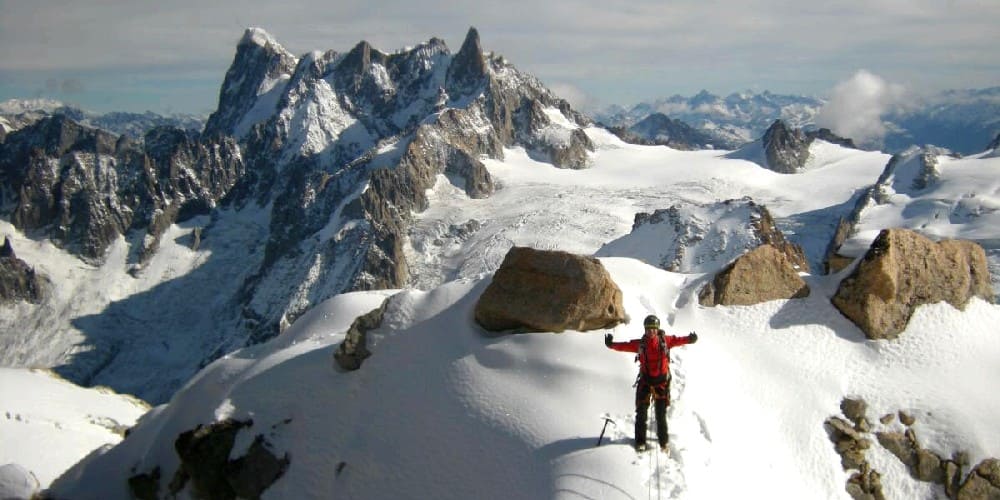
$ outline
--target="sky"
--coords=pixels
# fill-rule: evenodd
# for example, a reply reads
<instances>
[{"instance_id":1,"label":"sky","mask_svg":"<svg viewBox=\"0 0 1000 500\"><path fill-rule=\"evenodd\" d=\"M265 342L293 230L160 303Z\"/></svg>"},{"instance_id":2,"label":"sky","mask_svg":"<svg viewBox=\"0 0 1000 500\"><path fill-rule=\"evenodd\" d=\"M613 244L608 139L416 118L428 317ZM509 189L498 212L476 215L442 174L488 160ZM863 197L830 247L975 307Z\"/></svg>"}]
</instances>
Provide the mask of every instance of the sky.
<instances>
[{"instance_id":1,"label":"sky","mask_svg":"<svg viewBox=\"0 0 1000 500\"><path fill-rule=\"evenodd\" d=\"M862 70L906 90L921 92L1000 85L1000 52L996 51L1000 0L878 0L818 2L795 0L573 0L482 2L458 2L451 0L306 0L281 2L250 0L139 2L120 0L0 0L0 99L49 97L97 111L211 112L217 104L218 91L245 27L263 27L293 54L332 49L345 52L363 39L387 53L439 36L456 52L469 26L478 28L484 49L501 54L521 69L532 73L572 103L584 109L613 104L628 105L676 94L691 95L703 89L719 94L747 90L827 96Z\"/></svg>"}]
</instances>

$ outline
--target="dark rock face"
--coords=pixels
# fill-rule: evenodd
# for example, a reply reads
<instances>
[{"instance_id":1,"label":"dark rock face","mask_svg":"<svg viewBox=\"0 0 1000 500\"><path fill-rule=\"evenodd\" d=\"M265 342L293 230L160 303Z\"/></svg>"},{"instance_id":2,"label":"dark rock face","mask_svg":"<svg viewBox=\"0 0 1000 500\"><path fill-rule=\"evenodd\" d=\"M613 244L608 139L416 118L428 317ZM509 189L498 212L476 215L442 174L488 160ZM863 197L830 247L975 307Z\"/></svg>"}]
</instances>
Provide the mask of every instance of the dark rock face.
<instances>
[{"instance_id":1,"label":"dark rock face","mask_svg":"<svg viewBox=\"0 0 1000 500\"><path fill-rule=\"evenodd\" d=\"M449 68L447 78L452 90L464 90L470 93L477 86L485 82L488 72L487 64L483 54L478 31L473 27L468 31L465 39L460 49L453 59Z\"/></svg>"},{"instance_id":2,"label":"dark rock face","mask_svg":"<svg viewBox=\"0 0 1000 500\"><path fill-rule=\"evenodd\" d=\"M217 203L244 172L238 146L231 139L220 139L216 142L203 141L182 130L168 127L154 129L147 133L143 146L124 138L116 138L105 132L84 127L64 116L56 115L13 133L0 149L0 178L10 189L13 212L10 216L15 226L27 230L45 230L58 243L85 259L99 262L110 243L131 229L144 229L151 238L141 254L147 256L154 252L162 231L182 214L201 212Z\"/></svg>"},{"instance_id":3,"label":"dark rock face","mask_svg":"<svg viewBox=\"0 0 1000 500\"><path fill-rule=\"evenodd\" d=\"M782 120L776 120L761 138L767 163L769 168L780 173L794 173L803 167L809 156L809 146L811 142L801 130L788 128Z\"/></svg>"},{"instance_id":4,"label":"dark rock face","mask_svg":"<svg viewBox=\"0 0 1000 500\"><path fill-rule=\"evenodd\" d=\"M250 28L244 34L237 46L237 50L232 64L227 72L220 91L219 107L209 118L205 128L206 134L220 134L227 135L245 131L249 125L244 125L242 130L236 130L243 118L259 102L258 93L265 84L289 76L294 70L298 60L261 30ZM279 86L274 92L281 91Z\"/></svg>"},{"instance_id":5,"label":"dark rock face","mask_svg":"<svg viewBox=\"0 0 1000 500\"><path fill-rule=\"evenodd\" d=\"M703 306L726 305L751 305L773 300L808 297L810 290L786 256L772 245L765 244L739 257L731 264L717 274L712 281L699 292L699 301Z\"/></svg>"},{"instance_id":6,"label":"dark rock face","mask_svg":"<svg viewBox=\"0 0 1000 500\"><path fill-rule=\"evenodd\" d=\"M355 319L345 336L345 340L339 345L333 356L335 361L340 368L350 371L359 369L365 359L372 355L367 348L367 333L379 327L390 299L386 299L380 307Z\"/></svg>"},{"instance_id":7,"label":"dark rock face","mask_svg":"<svg viewBox=\"0 0 1000 500\"><path fill-rule=\"evenodd\" d=\"M730 158L743 159L754 162L765 168L781 173L792 174L799 172L806 164L810 156L810 147L814 141L818 139L848 147L855 148L852 140L839 137L827 129L820 129L816 131L805 132L801 129L789 127L783 120L777 118L765 132L759 142L749 144L729 155Z\"/></svg>"},{"instance_id":8,"label":"dark rock face","mask_svg":"<svg viewBox=\"0 0 1000 500\"><path fill-rule=\"evenodd\" d=\"M680 120L672 119L661 113L654 113L627 128L615 127L609 129L626 142L649 145L662 145L681 150L707 149L715 147L724 148L732 148L738 145L720 138L714 137L703 131L694 128Z\"/></svg>"},{"instance_id":9,"label":"dark rock face","mask_svg":"<svg viewBox=\"0 0 1000 500\"><path fill-rule=\"evenodd\" d=\"M568 329L583 331L609 327L625 321L622 293L600 262L593 258L555 251L541 251L523 247L513 247L508 253L493 279L476 304L475 319L481 326L492 331L519 329L538 331L561 332Z\"/></svg>"},{"instance_id":10,"label":"dark rock face","mask_svg":"<svg viewBox=\"0 0 1000 500\"><path fill-rule=\"evenodd\" d=\"M36 304L41 302L44 298L49 285L48 280L39 274L24 261L16 257L9 238L5 238L4 243L0 250L0 303L7 303L19 301L24 301Z\"/></svg>"},{"instance_id":11,"label":"dark rock face","mask_svg":"<svg viewBox=\"0 0 1000 500\"><path fill-rule=\"evenodd\" d=\"M811 142L818 139L831 143L840 145L847 148L858 149L853 140L849 138L844 138L837 135L827 128L819 128L821 129L805 132L807 139Z\"/></svg>"},{"instance_id":12,"label":"dark rock face","mask_svg":"<svg viewBox=\"0 0 1000 500\"><path fill-rule=\"evenodd\" d=\"M253 422L228 419L181 433L175 442L175 449L180 459L180 467L168 486L171 495L177 495L190 483L192 497L200 499L212 499L233 500L237 498L258 499L266 489L284 474L290 463L287 453L282 459L272 453L263 435L257 436L246 455L233 460L229 459L236 437L241 429L253 426ZM133 493L138 499L139 493L158 492L158 468L151 473L134 476L128 480Z\"/></svg>"},{"instance_id":13,"label":"dark rock face","mask_svg":"<svg viewBox=\"0 0 1000 500\"><path fill-rule=\"evenodd\" d=\"M957 308L963 308L972 297L979 297L992 302L993 296L985 253L979 245L971 241L949 240L936 243L912 231L903 229L882 230L853 273L842 281L832 302L846 316L859 326L869 339L892 339L904 330L913 311L920 305L945 301Z\"/></svg>"}]
</instances>

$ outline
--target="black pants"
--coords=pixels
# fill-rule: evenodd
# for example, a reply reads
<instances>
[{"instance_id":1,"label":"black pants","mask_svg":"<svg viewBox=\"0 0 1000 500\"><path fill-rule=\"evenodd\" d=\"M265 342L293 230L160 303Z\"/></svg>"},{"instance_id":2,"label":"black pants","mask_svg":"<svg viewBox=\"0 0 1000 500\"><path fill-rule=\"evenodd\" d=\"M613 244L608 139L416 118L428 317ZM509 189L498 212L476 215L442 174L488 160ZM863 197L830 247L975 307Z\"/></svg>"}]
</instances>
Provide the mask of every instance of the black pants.
<instances>
[{"instance_id":1,"label":"black pants","mask_svg":"<svg viewBox=\"0 0 1000 500\"><path fill-rule=\"evenodd\" d=\"M665 414L669 401L670 377L666 381L656 385L652 385L640 378L636 387L636 404L635 437L636 446L646 444L647 424L647 417L651 398L653 400L658 442L662 446L666 445L668 439L666 418Z\"/></svg>"}]
</instances>

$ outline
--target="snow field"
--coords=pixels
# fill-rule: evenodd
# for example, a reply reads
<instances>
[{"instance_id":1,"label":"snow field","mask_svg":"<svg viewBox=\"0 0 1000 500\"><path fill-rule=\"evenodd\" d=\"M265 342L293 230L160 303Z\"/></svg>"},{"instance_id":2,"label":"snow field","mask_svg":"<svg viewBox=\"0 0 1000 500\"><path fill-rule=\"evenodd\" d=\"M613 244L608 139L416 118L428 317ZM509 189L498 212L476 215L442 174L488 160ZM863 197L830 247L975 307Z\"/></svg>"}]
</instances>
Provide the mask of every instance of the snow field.
<instances>
[{"instance_id":1,"label":"snow field","mask_svg":"<svg viewBox=\"0 0 1000 500\"><path fill-rule=\"evenodd\" d=\"M115 444L122 439L121 433L150 408L142 401L101 388L85 389L64 380L45 370L0 368L0 464L17 463L33 473L44 488L82 457L96 449Z\"/></svg>"},{"instance_id":2,"label":"snow field","mask_svg":"<svg viewBox=\"0 0 1000 500\"><path fill-rule=\"evenodd\" d=\"M635 366L631 357L604 348L601 331L585 333L498 335L483 332L472 322L472 309L489 279L459 280L428 291L405 290L393 296L381 327L370 334L371 356L359 371L344 373L333 367L331 355L353 318L377 306L390 292L364 292L337 297L317 307L269 343L233 353L207 367L167 405L151 412L120 446L84 461L54 491L75 498L127 498L124 483L94 484L95 477L126 477L131 466L144 472L159 464L169 479L176 467L171 444L180 431L223 417L254 418L253 432L242 432L233 457L247 448L255 433L267 434L277 453L289 452L293 465L263 498L542 498L640 498L657 493L664 498L718 498L722 497L845 498L846 475L823 427L823 420L838 413L843 396L861 396L870 403L869 420L903 408L918 415L917 432L925 446L946 456L960 449L969 451L974 461L999 454L1000 433L993 424L1000 408L992 390L1000 380L1000 344L990 326L1000 319L1000 308L976 300L962 313L944 304L924 307L898 342L870 342L830 305L822 282L810 298L743 307L701 308L692 297L700 276L669 273L631 259L601 259L623 291L631 323L613 330L619 340L639 336L638 321L647 313L659 314L669 334L699 333L699 343L674 349L673 403L668 410L671 439L670 452L638 455L632 450ZM887 491L924 497L931 489L893 471L890 458L877 459L885 465ZM614 419L600 447L595 447L605 415Z\"/></svg>"}]
</instances>

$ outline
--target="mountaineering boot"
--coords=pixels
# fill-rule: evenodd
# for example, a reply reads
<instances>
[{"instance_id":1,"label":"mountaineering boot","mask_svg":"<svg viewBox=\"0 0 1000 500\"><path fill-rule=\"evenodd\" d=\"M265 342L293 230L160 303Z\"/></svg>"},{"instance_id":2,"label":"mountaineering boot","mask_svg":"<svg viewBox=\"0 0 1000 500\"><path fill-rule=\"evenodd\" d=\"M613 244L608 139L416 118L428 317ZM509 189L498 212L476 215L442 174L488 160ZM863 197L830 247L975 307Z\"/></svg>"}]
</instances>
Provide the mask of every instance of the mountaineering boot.
<instances>
[{"instance_id":1,"label":"mountaineering boot","mask_svg":"<svg viewBox=\"0 0 1000 500\"><path fill-rule=\"evenodd\" d=\"M638 442L635 444L635 448L637 452L642 452L646 450L647 449L647 445L645 442L639 443Z\"/></svg>"}]
</instances>

